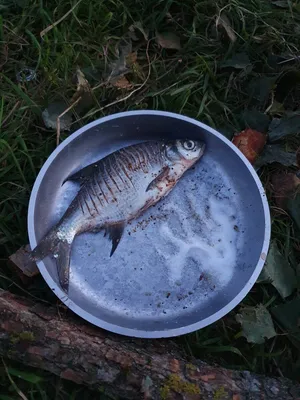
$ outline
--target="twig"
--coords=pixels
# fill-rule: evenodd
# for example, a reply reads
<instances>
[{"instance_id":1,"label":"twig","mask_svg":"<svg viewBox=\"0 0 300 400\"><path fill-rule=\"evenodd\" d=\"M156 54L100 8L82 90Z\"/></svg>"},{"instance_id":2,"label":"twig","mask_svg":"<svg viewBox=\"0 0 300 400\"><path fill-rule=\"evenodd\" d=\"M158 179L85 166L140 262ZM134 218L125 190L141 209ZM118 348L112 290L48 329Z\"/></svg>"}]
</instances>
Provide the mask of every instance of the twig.
<instances>
[{"instance_id":1,"label":"twig","mask_svg":"<svg viewBox=\"0 0 300 400\"><path fill-rule=\"evenodd\" d=\"M51 30L61 22L71 13L72 13L75 8L80 4L82 0L78 0L78 2L63 16L58 20L46 28L42 31L40 33L41 38L43 38L43 36Z\"/></svg>"},{"instance_id":2,"label":"twig","mask_svg":"<svg viewBox=\"0 0 300 400\"><path fill-rule=\"evenodd\" d=\"M3 121L2 123L2 127L4 126L7 121L13 113L18 106L19 106L20 102L21 101L17 101L11 110Z\"/></svg>"},{"instance_id":3,"label":"twig","mask_svg":"<svg viewBox=\"0 0 300 400\"><path fill-rule=\"evenodd\" d=\"M93 91L94 91L99 88L108 84L110 82L102 82L100 83L91 89Z\"/></svg>"},{"instance_id":4,"label":"twig","mask_svg":"<svg viewBox=\"0 0 300 400\"><path fill-rule=\"evenodd\" d=\"M275 96L274 92L271 92L271 102L270 104L266 109L264 113L264 114L268 114L268 113L271 109L274 103L275 97Z\"/></svg>"},{"instance_id":5,"label":"twig","mask_svg":"<svg viewBox=\"0 0 300 400\"><path fill-rule=\"evenodd\" d=\"M56 143L57 147L59 145L60 133L60 118L61 118L69 111L81 100L81 96L80 96L65 110L57 117L57 130Z\"/></svg>"},{"instance_id":6,"label":"twig","mask_svg":"<svg viewBox=\"0 0 300 400\"><path fill-rule=\"evenodd\" d=\"M146 54L148 62L148 73L145 81L137 88L132 91L126 96L120 99L118 99L94 111L86 115L85 118L88 117L90 117L95 114L105 109L121 102L125 101L130 98L133 94L142 89L146 84L150 76L151 70L151 64L148 50L149 48L149 43L150 41L147 42Z\"/></svg>"},{"instance_id":7,"label":"twig","mask_svg":"<svg viewBox=\"0 0 300 400\"><path fill-rule=\"evenodd\" d=\"M2 362L4 366L5 370L9 380L14 388L15 390L18 394L23 400L28 400L28 399L25 395L18 387L14 381L11 377L7 367L5 363L3 358L2 357Z\"/></svg>"}]
</instances>

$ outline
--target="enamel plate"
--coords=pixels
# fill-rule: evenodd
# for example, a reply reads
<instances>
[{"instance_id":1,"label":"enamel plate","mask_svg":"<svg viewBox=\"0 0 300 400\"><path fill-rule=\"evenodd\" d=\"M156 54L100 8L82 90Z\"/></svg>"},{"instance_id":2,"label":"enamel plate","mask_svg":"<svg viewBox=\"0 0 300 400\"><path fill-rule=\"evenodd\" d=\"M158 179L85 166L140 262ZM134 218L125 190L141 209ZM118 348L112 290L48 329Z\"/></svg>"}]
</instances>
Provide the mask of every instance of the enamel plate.
<instances>
[{"instance_id":1,"label":"enamel plate","mask_svg":"<svg viewBox=\"0 0 300 400\"><path fill-rule=\"evenodd\" d=\"M187 171L169 195L128 225L114 255L110 258L111 243L100 233L85 233L78 236L73 243L71 253L70 287L68 296L59 287L55 258L50 256L39 262L37 266L50 288L65 305L86 320L104 329L128 336L148 338L170 337L185 334L202 328L221 318L236 306L249 292L262 270L268 249L270 237L270 220L268 204L262 185L254 169L240 151L221 134L200 122L177 114L157 111L131 111L112 115L95 121L78 130L58 146L45 163L36 180L31 194L28 217L28 228L31 248L35 247L44 235L60 218L78 191L79 185L69 181L62 185L65 178L82 168L125 146L151 139L186 138L203 140L206 144L205 153L193 169Z\"/></svg>"}]
</instances>

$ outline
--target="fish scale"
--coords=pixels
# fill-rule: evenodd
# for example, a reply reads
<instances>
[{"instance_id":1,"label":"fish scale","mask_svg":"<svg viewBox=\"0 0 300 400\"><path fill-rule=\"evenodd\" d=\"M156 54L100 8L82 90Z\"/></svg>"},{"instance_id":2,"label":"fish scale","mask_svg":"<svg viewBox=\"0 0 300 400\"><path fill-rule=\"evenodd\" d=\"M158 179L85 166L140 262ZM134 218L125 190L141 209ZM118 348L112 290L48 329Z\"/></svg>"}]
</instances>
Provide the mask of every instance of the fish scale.
<instances>
[{"instance_id":1,"label":"fish scale","mask_svg":"<svg viewBox=\"0 0 300 400\"><path fill-rule=\"evenodd\" d=\"M81 183L80 190L61 219L44 237L31 254L31 258L36 261L43 258L50 253L56 253L59 280L62 288L67 292L69 283L70 254L72 242L77 235L84 232L97 232L104 229L112 243L111 257L116 249L121 239L126 224L134 218L138 216L169 193L183 174L187 170L203 155L205 145L201 142L188 140L175 140L170 142L158 141L146 142L126 147L115 152L94 164L89 165L65 180L77 181Z\"/></svg>"}]
</instances>

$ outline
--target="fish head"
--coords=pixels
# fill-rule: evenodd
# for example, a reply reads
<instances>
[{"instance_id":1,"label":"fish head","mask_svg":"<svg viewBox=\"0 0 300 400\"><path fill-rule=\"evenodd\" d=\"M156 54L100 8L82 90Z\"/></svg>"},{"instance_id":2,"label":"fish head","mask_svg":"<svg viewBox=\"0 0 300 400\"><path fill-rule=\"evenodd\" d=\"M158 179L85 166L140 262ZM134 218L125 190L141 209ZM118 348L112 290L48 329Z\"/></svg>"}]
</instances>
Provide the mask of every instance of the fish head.
<instances>
[{"instance_id":1,"label":"fish head","mask_svg":"<svg viewBox=\"0 0 300 400\"><path fill-rule=\"evenodd\" d=\"M189 168L196 162L201 158L204 153L205 147L205 143L201 141L197 140L185 139L187 140L176 140L167 144L165 148L166 156L169 161L173 164L179 163L184 165Z\"/></svg>"}]
</instances>

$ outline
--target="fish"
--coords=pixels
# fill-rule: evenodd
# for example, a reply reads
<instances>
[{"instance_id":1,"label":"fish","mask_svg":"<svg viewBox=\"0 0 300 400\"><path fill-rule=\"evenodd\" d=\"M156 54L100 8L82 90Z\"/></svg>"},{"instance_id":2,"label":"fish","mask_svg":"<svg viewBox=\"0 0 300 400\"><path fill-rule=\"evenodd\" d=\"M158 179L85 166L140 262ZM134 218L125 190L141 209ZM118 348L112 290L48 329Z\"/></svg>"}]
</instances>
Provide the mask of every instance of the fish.
<instances>
[{"instance_id":1,"label":"fish","mask_svg":"<svg viewBox=\"0 0 300 400\"><path fill-rule=\"evenodd\" d=\"M31 260L37 262L52 254L56 260L57 271L60 285L63 291L68 293L70 268L71 246L76 236L85 232L97 233L103 231L112 243L110 258L114 254L121 240L126 225L132 220L138 217L148 209L170 193L184 173L194 165L204 155L205 143L198 140L164 140L148 141L124 147L112 153L95 163L89 165L69 176L62 182L71 181L81 183L77 194L61 218L46 234L30 253Z\"/></svg>"}]
</instances>

